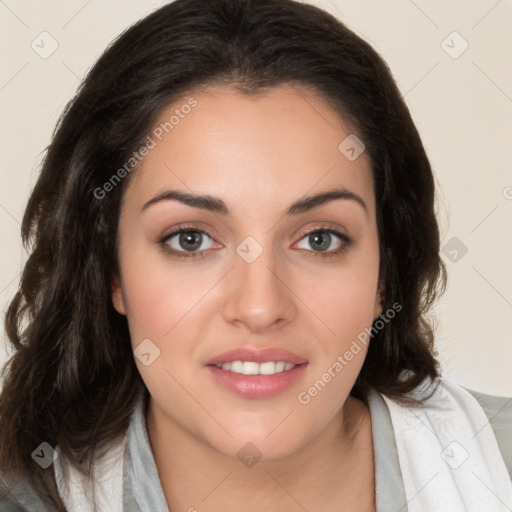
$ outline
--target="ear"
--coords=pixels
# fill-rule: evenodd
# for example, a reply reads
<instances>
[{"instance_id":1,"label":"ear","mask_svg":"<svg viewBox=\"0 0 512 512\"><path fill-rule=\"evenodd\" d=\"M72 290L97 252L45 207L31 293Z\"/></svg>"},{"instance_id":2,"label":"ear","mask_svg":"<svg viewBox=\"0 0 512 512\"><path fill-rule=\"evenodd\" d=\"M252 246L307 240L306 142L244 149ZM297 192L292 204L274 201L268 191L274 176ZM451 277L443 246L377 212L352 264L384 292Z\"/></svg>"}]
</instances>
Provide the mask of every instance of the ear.
<instances>
[{"instance_id":1,"label":"ear","mask_svg":"<svg viewBox=\"0 0 512 512\"><path fill-rule=\"evenodd\" d=\"M126 308L125 304L123 291L121 283L118 275L114 274L112 278L111 285L111 296L113 305L117 312L121 314L126 315Z\"/></svg>"}]
</instances>

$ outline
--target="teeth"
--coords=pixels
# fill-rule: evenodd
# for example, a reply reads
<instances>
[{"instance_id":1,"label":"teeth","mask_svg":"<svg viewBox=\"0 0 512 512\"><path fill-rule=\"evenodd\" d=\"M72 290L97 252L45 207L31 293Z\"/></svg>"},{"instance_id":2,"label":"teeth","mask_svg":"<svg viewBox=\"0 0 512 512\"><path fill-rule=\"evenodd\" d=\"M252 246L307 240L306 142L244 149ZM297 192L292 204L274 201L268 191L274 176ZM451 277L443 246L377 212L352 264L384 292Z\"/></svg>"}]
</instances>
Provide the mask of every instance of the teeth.
<instances>
[{"instance_id":1,"label":"teeth","mask_svg":"<svg viewBox=\"0 0 512 512\"><path fill-rule=\"evenodd\" d=\"M289 362L280 361L276 362L268 362L260 363L249 361L234 361L228 362L216 366L225 370L248 375L271 375L292 369L297 365Z\"/></svg>"}]
</instances>

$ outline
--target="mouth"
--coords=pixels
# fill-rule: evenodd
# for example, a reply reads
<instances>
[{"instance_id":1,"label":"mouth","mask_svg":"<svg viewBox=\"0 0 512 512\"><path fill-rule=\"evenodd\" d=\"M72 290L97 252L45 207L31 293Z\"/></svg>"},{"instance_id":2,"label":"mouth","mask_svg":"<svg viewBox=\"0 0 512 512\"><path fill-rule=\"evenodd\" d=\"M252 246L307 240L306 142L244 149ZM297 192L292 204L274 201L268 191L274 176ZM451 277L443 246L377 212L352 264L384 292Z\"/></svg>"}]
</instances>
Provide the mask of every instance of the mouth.
<instances>
[{"instance_id":1,"label":"mouth","mask_svg":"<svg viewBox=\"0 0 512 512\"><path fill-rule=\"evenodd\" d=\"M234 394L248 398L264 398L278 395L291 387L303 376L308 363L306 359L291 352L276 348L257 349L245 347L220 354L206 362L206 368L216 383Z\"/></svg>"}]
</instances>

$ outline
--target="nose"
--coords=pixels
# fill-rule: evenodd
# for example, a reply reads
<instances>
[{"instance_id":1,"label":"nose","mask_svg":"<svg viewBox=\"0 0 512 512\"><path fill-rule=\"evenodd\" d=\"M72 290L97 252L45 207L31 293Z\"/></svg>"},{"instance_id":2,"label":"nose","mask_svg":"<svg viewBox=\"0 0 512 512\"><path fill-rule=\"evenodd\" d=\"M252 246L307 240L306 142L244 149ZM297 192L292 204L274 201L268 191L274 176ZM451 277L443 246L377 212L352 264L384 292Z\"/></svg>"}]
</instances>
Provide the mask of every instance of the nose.
<instances>
[{"instance_id":1,"label":"nose","mask_svg":"<svg viewBox=\"0 0 512 512\"><path fill-rule=\"evenodd\" d=\"M278 325L283 325L292 321L296 314L297 309L292 288L286 281L286 277L283 272L278 270L274 256L271 250L265 250L258 258L250 264L236 254L234 267L229 274L229 280L226 284L228 288L224 308L224 316L227 322L238 324L243 324L252 332L263 332Z\"/></svg>"}]
</instances>

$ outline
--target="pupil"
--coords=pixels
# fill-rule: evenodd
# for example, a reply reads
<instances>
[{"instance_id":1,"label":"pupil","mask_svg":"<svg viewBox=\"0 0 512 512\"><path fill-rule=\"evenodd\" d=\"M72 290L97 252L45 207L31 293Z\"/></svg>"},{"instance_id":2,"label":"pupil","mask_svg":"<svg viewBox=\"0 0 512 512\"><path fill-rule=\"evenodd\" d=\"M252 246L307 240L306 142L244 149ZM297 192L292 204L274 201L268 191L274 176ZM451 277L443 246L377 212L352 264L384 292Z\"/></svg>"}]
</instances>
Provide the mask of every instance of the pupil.
<instances>
[{"instance_id":1,"label":"pupil","mask_svg":"<svg viewBox=\"0 0 512 512\"><path fill-rule=\"evenodd\" d=\"M324 232L320 233L315 233L309 236L312 247L316 244L320 245L320 250L324 250L329 248L330 242L330 234Z\"/></svg>"},{"instance_id":2,"label":"pupil","mask_svg":"<svg viewBox=\"0 0 512 512\"><path fill-rule=\"evenodd\" d=\"M201 244L201 234L196 232L185 232L180 235L180 239L179 241L181 246L186 250L191 251L197 249Z\"/></svg>"}]
</instances>

